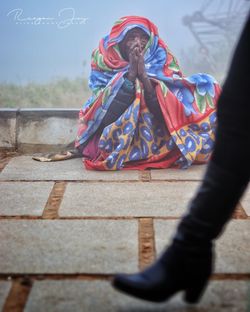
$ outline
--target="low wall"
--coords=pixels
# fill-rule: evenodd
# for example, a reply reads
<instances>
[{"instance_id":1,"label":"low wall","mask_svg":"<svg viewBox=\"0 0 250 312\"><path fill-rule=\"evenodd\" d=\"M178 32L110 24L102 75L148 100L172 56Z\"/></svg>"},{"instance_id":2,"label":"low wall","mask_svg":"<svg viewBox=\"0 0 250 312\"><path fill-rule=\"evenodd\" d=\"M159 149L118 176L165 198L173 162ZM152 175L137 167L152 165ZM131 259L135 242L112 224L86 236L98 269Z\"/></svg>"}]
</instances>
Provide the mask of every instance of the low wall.
<instances>
[{"instance_id":1,"label":"low wall","mask_svg":"<svg viewBox=\"0 0 250 312\"><path fill-rule=\"evenodd\" d=\"M16 150L25 153L56 151L61 150L74 141L77 131L77 124L79 109L0 109L0 149Z\"/></svg>"}]
</instances>

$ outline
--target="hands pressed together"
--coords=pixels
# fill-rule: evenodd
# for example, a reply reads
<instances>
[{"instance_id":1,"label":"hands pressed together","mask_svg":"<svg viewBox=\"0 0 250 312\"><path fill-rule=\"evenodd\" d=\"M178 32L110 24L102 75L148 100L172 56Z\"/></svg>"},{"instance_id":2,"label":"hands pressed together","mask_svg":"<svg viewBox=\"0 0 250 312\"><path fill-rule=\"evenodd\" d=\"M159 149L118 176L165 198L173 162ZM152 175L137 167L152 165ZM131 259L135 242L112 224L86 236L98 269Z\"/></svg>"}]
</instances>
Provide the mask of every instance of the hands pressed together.
<instances>
[{"instance_id":1,"label":"hands pressed together","mask_svg":"<svg viewBox=\"0 0 250 312\"><path fill-rule=\"evenodd\" d=\"M138 39L131 47L129 53L129 68L127 76L128 79L133 82L138 78L142 83L146 92L150 94L153 90L153 87L151 82L147 75L145 68L144 53L144 52L141 45L139 40Z\"/></svg>"},{"instance_id":2,"label":"hands pressed together","mask_svg":"<svg viewBox=\"0 0 250 312\"><path fill-rule=\"evenodd\" d=\"M142 83L145 79L149 78L147 76L147 74L145 68L144 55L143 50L142 52L141 46L139 41L136 41L131 47L129 54L129 64L128 79L134 82L137 77Z\"/></svg>"}]
</instances>

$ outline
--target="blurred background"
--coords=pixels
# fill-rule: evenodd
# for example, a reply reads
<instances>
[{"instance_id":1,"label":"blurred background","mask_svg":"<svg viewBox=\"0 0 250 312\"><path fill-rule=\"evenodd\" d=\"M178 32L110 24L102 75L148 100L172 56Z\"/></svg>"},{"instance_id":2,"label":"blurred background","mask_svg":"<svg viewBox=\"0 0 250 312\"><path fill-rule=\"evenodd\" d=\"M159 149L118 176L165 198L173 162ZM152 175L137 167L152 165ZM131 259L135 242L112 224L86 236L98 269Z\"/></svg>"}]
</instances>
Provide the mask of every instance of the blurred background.
<instances>
[{"instance_id":1,"label":"blurred background","mask_svg":"<svg viewBox=\"0 0 250 312\"><path fill-rule=\"evenodd\" d=\"M100 38L108 33L116 20L120 17L128 15L138 15L147 17L157 25L160 36L167 44L172 52L177 58L185 76L195 73L204 72L211 74L222 84L226 75L232 54L239 35L250 7L250 1L246 0L144 0L127 0L120 3L114 0L99 1L95 0L88 1L80 0L57 0L51 1L14 0L0 2L0 34L1 38L0 61L0 107L19 108L53 107L60 108L80 108L90 95L90 91L88 87L88 78L90 71L90 60L92 50L97 47Z\"/></svg>"}]
</instances>

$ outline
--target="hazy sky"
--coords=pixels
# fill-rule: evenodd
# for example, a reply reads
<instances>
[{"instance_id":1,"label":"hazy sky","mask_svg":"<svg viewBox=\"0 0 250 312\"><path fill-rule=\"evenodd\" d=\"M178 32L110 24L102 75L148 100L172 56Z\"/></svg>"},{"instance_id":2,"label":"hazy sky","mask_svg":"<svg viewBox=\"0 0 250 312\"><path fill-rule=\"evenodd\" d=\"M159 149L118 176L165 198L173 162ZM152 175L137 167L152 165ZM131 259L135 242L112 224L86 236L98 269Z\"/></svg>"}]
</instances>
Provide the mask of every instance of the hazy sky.
<instances>
[{"instance_id":1,"label":"hazy sky","mask_svg":"<svg viewBox=\"0 0 250 312\"><path fill-rule=\"evenodd\" d=\"M83 75L87 76L90 70L90 56L92 51L98 44L99 39L109 32L115 20L122 16L129 15L138 15L147 17L155 23L158 27L160 35L165 41L175 55L179 58L181 49L195 45L195 41L188 28L183 25L182 21L183 15L190 15L195 11L208 6L208 2L204 0L128 0L124 1L108 0L104 1L98 0L67 0L42 1L26 0L0 1L0 34L1 38L0 61L0 82L5 82L25 83L31 81L44 82L59 77L68 77L72 78ZM73 16L77 18L82 20L75 20L76 24L63 28L63 24L52 24L56 22L61 22ZM216 11L222 0L214 1L210 0L209 9ZM28 17L35 17L37 25L32 24ZM83 62L87 62L87 66L83 67ZM38 18L42 18L39 23Z\"/></svg>"}]
</instances>

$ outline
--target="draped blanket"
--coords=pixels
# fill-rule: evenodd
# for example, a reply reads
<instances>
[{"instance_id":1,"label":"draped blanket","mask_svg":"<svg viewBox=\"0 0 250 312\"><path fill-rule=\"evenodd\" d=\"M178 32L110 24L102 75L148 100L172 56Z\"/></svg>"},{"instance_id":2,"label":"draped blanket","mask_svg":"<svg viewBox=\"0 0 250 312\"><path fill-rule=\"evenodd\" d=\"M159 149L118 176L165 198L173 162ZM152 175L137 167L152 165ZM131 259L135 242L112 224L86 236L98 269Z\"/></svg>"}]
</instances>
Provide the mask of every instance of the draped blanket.
<instances>
[{"instance_id":1,"label":"draped blanket","mask_svg":"<svg viewBox=\"0 0 250 312\"><path fill-rule=\"evenodd\" d=\"M186 77L183 76L177 61L163 41L159 37L157 27L146 18L135 16L128 16L120 19L115 23L109 35L101 39L99 46L92 54L91 71L89 85L92 91L92 95L82 108L79 115L79 128L75 146L78 147L91 139L101 123L112 101L124 82L124 76L128 71L129 64L120 53L118 43L122 41L127 32L135 27L139 27L149 35L149 40L145 49L144 59L146 71L150 79L154 81L157 98L166 124L159 123L149 111L145 102L143 84L136 78L135 87L135 99L125 112L114 122L106 127L96 141L98 152L98 157L91 159L84 159L85 168L95 170L143 169L148 168L166 168L170 167L187 168L193 163L203 163L209 160L214 143L216 120L216 104L221 88L212 76L201 73Z\"/></svg>"}]
</instances>

